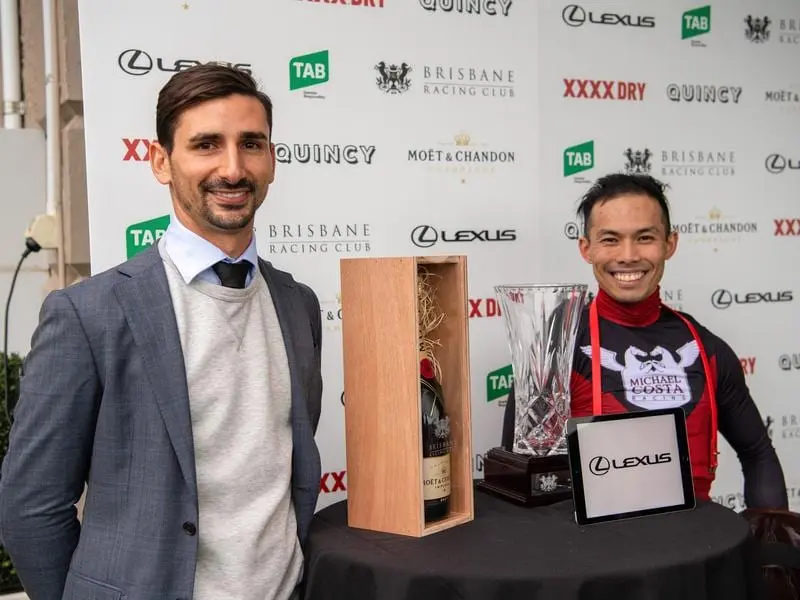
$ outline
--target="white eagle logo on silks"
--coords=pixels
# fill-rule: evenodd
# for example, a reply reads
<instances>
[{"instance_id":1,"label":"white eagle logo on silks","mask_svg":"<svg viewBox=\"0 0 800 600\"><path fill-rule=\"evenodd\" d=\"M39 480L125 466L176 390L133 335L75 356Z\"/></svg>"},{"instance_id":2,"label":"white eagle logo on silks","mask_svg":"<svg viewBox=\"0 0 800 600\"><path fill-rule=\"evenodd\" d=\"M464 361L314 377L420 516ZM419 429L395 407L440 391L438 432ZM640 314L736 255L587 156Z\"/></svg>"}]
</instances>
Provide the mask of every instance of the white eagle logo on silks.
<instances>
[{"instance_id":1,"label":"white eagle logo on silks","mask_svg":"<svg viewBox=\"0 0 800 600\"><path fill-rule=\"evenodd\" d=\"M680 358L679 362L675 361L672 354L660 345L648 353L634 346L629 346L624 355L624 365L617 362L617 353L600 347L600 361L603 368L621 373L627 401L631 404L646 409L672 408L682 406L692 401L692 395L686 369L695 362L699 355L699 348L696 340L691 340L676 351ZM582 351L591 359L592 352L591 345L581 347Z\"/></svg>"}]
</instances>

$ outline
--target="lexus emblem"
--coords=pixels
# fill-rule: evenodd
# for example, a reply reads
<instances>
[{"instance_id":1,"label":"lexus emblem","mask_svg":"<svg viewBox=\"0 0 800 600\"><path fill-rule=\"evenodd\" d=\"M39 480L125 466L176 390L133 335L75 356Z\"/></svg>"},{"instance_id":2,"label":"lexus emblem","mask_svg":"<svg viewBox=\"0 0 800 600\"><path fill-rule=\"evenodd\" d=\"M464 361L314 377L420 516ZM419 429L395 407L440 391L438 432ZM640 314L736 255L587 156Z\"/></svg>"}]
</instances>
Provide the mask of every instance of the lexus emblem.
<instances>
[{"instance_id":1,"label":"lexus emblem","mask_svg":"<svg viewBox=\"0 0 800 600\"><path fill-rule=\"evenodd\" d=\"M573 4L565 7L562 12L562 20L569 26L574 27L578 27L584 24L586 20L586 15L585 11L582 7Z\"/></svg>"},{"instance_id":2,"label":"lexus emblem","mask_svg":"<svg viewBox=\"0 0 800 600\"><path fill-rule=\"evenodd\" d=\"M411 235L411 240L414 245L421 248L431 248L438 240L438 232L434 227L427 225L419 225L412 230Z\"/></svg>"},{"instance_id":3,"label":"lexus emblem","mask_svg":"<svg viewBox=\"0 0 800 600\"><path fill-rule=\"evenodd\" d=\"M712 304L715 308L720 309L724 309L728 308L731 304L733 299L730 291L721 289L717 289L712 296Z\"/></svg>"},{"instance_id":4,"label":"lexus emblem","mask_svg":"<svg viewBox=\"0 0 800 600\"><path fill-rule=\"evenodd\" d=\"M766 158L765 165L766 169L769 173L776 174L780 173L784 171L787 165L786 158L779 154L771 154Z\"/></svg>"},{"instance_id":5,"label":"lexus emblem","mask_svg":"<svg viewBox=\"0 0 800 600\"><path fill-rule=\"evenodd\" d=\"M154 65L152 57L146 52L136 49L129 49L124 51L119 55L118 64L121 70L130 75L137 76L145 75L151 71Z\"/></svg>"},{"instance_id":6,"label":"lexus emblem","mask_svg":"<svg viewBox=\"0 0 800 600\"><path fill-rule=\"evenodd\" d=\"M606 457L600 456L596 456L591 459L589 463L589 469L591 473L598 476L602 476L609 472L611 466L609 461Z\"/></svg>"}]
</instances>

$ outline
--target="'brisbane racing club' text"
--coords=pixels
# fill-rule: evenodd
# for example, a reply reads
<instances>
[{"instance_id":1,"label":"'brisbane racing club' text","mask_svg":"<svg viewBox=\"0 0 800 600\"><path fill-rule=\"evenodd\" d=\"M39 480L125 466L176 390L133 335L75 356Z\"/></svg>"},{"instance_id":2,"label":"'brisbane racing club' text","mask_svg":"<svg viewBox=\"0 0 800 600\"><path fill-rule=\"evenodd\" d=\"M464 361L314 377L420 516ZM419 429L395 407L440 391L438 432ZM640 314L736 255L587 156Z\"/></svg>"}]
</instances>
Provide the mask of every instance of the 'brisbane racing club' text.
<instances>
[{"instance_id":1,"label":"'brisbane racing club' text","mask_svg":"<svg viewBox=\"0 0 800 600\"><path fill-rule=\"evenodd\" d=\"M351 254L365 254L371 251L370 241L371 233L369 224L349 223L351 224L297 224L269 225L269 254L316 254L320 253Z\"/></svg>"},{"instance_id":2,"label":"'brisbane racing club' text","mask_svg":"<svg viewBox=\"0 0 800 600\"><path fill-rule=\"evenodd\" d=\"M479 96L497 98L514 98L515 71L508 69L491 69L467 67L453 67L424 65L423 70L423 90L426 95L455 97L469 96L474 97Z\"/></svg>"}]
</instances>

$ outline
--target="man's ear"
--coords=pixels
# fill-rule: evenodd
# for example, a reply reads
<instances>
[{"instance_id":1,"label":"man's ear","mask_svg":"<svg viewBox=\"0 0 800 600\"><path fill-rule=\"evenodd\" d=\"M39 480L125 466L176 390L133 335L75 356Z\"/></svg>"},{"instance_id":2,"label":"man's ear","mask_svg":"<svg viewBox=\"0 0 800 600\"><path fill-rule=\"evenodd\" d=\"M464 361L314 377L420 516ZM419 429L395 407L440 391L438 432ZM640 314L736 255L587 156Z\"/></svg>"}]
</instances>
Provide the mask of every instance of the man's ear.
<instances>
[{"instance_id":1,"label":"man's ear","mask_svg":"<svg viewBox=\"0 0 800 600\"><path fill-rule=\"evenodd\" d=\"M149 156L151 168L154 175L159 182L164 185L168 185L172 182L171 167L168 151L156 141L152 141L149 150Z\"/></svg>"},{"instance_id":2,"label":"man's ear","mask_svg":"<svg viewBox=\"0 0 800 600\"><path fill-rule=\"evenodd\" d=\"M666 260L668 260L673 256L677 249L678 241L678 235L677 231L672 231L667 237L667 247Z\"/></svg>"},{"instance_id":3,"label":"man's ear","mask_svg":"<svg viewBox=\"0 0 800 600\"><path fill-rule=\"evenodd\" d=\"M581 236L578 240L578 244L580 253L583 258L587 263L592 264L592 261L589 255L590 243L587 237Z\"/></svg>"},{"instance_id":4,"label":"man's ear","mask_svg":"<svg viewBox=\"0 0 800 600\"><path fill-rule=\"evenodd\" d=\"M272 164L271 175L270 179L268 183L271 184L274 182L275 174L276 162L275 147L273 143L269 143L271 159Z\"/></svg>"}]
</instances>

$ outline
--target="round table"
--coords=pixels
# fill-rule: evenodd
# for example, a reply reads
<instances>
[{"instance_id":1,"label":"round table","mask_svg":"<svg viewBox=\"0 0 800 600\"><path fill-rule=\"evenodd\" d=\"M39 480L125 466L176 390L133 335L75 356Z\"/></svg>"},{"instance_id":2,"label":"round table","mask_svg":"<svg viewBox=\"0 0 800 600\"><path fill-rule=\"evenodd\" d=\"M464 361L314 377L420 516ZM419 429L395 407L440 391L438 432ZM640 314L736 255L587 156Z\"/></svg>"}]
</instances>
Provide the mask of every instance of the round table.
<instances>
[{"instance_id":1,"label":"round table","mask_svg":"<svg viewBox=\"0 0 800 600\"><path fill-rule=\"evenodd\" d=\"M306 553L305 600L484 600L489 599L564 600L750 600L763 597L758 567L752 557L753 548L747 522L733 511L713 502L700 502L695 510L581 527L574 522L572 500L544 507L523 508L476 490L475 495L475 520L420 539L347 527L346 500L318 511L311 526Z\"/></svg>"}]
</instances>

